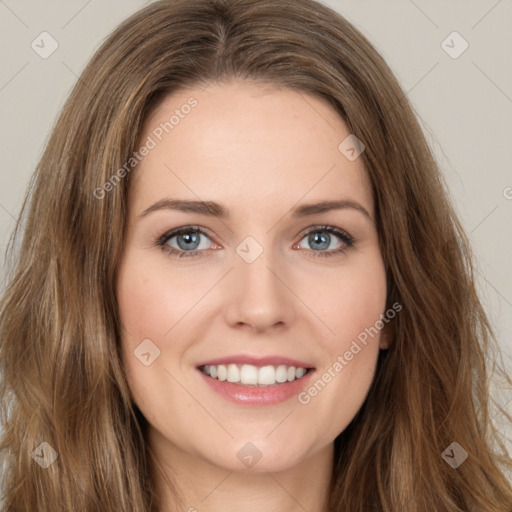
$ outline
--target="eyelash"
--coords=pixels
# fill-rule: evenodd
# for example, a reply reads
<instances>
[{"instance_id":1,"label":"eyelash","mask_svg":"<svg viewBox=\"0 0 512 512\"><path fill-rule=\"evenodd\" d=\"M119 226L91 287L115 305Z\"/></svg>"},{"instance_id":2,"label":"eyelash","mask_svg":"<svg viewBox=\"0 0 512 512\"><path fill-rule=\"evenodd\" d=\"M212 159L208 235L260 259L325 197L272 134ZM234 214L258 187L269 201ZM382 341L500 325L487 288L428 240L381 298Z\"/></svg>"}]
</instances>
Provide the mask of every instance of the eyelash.
<instances>
[{"instance_id":1,"label":"eyelash","mask_svg":"<svg viewBox=\"0 0 512 512\"><path fill-rule=\"evenodd\" d=\"M165 233L156 241L156 245L169 255L181 258L189 258L202 257L201 253L206 251L202 250L183 251L169 246L167 242L175 236L185 233L195 232L200 233L210 238L210 234L205 229L198 226L185 226ZM315 226L302 233L299 241L309 234L317 232L326 232L338 236L345 245L345 246L338 249L327 251L316 251L310 250L314 257L329 257L339 255L344 253L355 245L356 240L346 232L336 227L324 225Z\"/></svg>"}]
</instances>

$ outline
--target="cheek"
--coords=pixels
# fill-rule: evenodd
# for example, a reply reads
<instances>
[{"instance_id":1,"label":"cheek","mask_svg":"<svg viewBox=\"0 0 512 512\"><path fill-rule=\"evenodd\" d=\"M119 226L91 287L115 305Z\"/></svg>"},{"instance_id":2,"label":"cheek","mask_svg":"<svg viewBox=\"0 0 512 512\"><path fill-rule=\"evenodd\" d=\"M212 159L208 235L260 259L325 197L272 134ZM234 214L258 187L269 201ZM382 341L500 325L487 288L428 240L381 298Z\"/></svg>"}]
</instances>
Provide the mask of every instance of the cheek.
<instances>
[{"instance_id":1,"label":"cheek","mask_svg":"<svg viewBox=\"0 0 512 512\"><path fill-rule=\"evenodd\" d=\"M155 390L162 389L162 381L170 379L164 371L168 369L172 372L172 363L174 356L182 350L177 336L173 341L172 350L169 350L169 332L180 320L186 312L185 307L192 299L188 300L184 296L187 286L171 276L164 278L166 272L157 264L150 263L130 252L124 259L119 272L117 284L117 297L121 323L122 353L123 362L129 385L135 400L148 418L152 421L152 409L144 406L156 398Z\"/></svg>"},{"instance_id":2,"label":"cheek","mask_svg":"<svg viewBox=\"0 0 512 512\"><path fill-rule=\"evenodd\" d=\"M298 400L318 417L328 417L333 434L341 432L351 421L363 403L373 379L379 351L379 341L382 328L381 315L385 313L386 297L386 279L384 266L380 258L376 258L371 263L330 274L328 288L310 297L312 308L326 327L323 335L318 337L315 341L322 356L322 367L317 370L317 378Z\"/></svg>"},{"instance_id":3,"label":"cheek","mask_svg":"<svg viewBox=\"0 0 512 512\"><path fill-rule=\"evenodd\" d=\"M170 274L169 269L163 268L161 264L150 261L143 261L142 257L132 254L127 257L122 266L119 273L117 291L119 309L123 331L128 344L147 338L161 339L186 312L186 305L192 302L195 294L190 285L190 281L183 280L183 276Z\"/></svg>"},{"instance_id":4,"label":"cheek","mask_svg":"<svg viewBox=\"0 0 512 512\"><path fill-rule=\"evenodd\" d=\"M352 341L358 337L364 338L364 334L376 324L385 312L387 290L384 264L378 254L361 261L354 265L348 265L324 274L324 278L317 276L315 280L316 286L312 286L309 280L309 288L303 287L300 293L307 298L307 303L320 321L319 325L323 324L322 333L315 342L322 345L322 350L331 354L342 353L350 347ZM379 337L374 335L373 340Z\"/></svg>"}]
</instances>

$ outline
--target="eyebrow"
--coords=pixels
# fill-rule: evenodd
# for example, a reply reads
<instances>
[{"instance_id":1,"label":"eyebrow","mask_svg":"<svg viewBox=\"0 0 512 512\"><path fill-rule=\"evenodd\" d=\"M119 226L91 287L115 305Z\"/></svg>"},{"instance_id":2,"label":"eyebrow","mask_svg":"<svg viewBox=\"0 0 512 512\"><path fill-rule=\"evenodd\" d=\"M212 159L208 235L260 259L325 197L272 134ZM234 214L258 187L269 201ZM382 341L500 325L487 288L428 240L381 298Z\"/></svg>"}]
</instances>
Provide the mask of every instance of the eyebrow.
<instances>
[{"instance_id":1,"label":"eyebrow","mask_svg":"<svg viewBox=\"0 0 512 512\"><path fill-rule=\"evenodd\" d=\"M158 201L139 214L139 218L143 218L152 212L160 210L173 210L210 216L222 219L229 219L230 215L228 210L220 204L212 201L205 201L183 200L165 198ZM360 212L373 222L371 215L362 205L354 201L346 199L331 201L324 201L316 203L301 205L291 209L291 214L292 218L301 218L327 212L332 210L347 209L353 209Z\"/></svg>"}]
</instances>

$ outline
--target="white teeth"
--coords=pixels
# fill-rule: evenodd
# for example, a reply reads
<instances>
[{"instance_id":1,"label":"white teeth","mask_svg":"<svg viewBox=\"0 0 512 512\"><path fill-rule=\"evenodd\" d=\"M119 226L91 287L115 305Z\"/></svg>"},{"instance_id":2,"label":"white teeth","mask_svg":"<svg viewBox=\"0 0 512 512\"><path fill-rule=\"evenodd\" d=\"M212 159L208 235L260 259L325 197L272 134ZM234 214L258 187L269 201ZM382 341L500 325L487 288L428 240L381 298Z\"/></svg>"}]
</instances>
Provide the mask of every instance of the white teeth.
<instances>
[{"instance_id":1,"label":"white teeth","mask_svg":"<svg viewBox=\"0 0 512 512\"><path fill-rule=\"evenodd\" d=\"M273 366L265 366L258 369L258 384L263 385L272 385L276 383L275 374L275 370Z\"/></svg>"},{"instance_id":2,"label":"white teeth","mask_svg":"<svg viewBox=\"0 0 512 512\"><path fill-rule=\"evenodd\" d=\"M227 368L227 381L233 383L240 382L240 371L237 365L235 364L229 364Z\"/></svg>"},{"instance_id":3,"label":"white teeth","mask_svg":"<svg viewBox=\"0 0 512 512\"><path fill-rule=\"evenodd\" d=\"M271 365L260 367L248 364L239 365L235 364L229 364L227 365L205 365L201 371L207 375L220 381L227 381L233 383L239 383L246 386L266 386L289 382L303 377L307 372L306 368L282 365L275 367Z\"/></svg>"},{"instance_id":4,"label":"white teeth","mask_svg":"<svg viewBox=\"0 0 512 512\"><path fill-rule=\"evenodd\" d=\"M247 384L256 385L258 382L258 370L255 366L244 364L241 369L241 378L240 380L242 384Z\"/></svg>"},{"instance_id":5,"label":"white teeth","mask_svg":"<svg viewBox=\"0 0 512 512\"><path fill-rule=\"evenodd\" d=\"M282 383L287 381L287 367L284 365L279 365L277 368L275 373L276 377L276 382Z\"/></svg>"},{"instance_id":6,"label":"white teeth","mask_svg":"<svg viewBox=\"0 0 512 512\"><path fill-rule=\"evenodd\" d=\"M219 381L225 381L227 378L227 370L226 366L222 365L218 365L217 368L217 377ZM213 366L215 365L210 365L210 369Z\"/></svg>"}]
</instances>

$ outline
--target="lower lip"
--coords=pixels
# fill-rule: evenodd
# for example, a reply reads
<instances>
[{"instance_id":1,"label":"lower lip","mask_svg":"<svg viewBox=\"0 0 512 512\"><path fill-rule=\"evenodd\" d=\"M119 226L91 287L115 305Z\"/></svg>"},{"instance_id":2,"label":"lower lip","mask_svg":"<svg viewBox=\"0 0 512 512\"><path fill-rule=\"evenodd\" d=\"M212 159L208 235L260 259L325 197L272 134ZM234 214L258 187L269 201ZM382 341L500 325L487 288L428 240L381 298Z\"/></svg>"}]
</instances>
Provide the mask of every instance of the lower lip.
<instances>
[{"instance_id":1,"label":"lower lip","mask_svg":"<svg viewBox=\"0 0 512 512\"><path fill-rule=\"evenodd\" d=\"M245 386L225 381L220 381L206 375L199 369L200 374L208 386L214 391L226 399L239 405L262 406L271 405L283 402L299 394L309 382L315 373L315 370L310 370L301 378L289 382L276 384L271 386L260 387L254 386Z\"/></svg>"}]
</instances>

